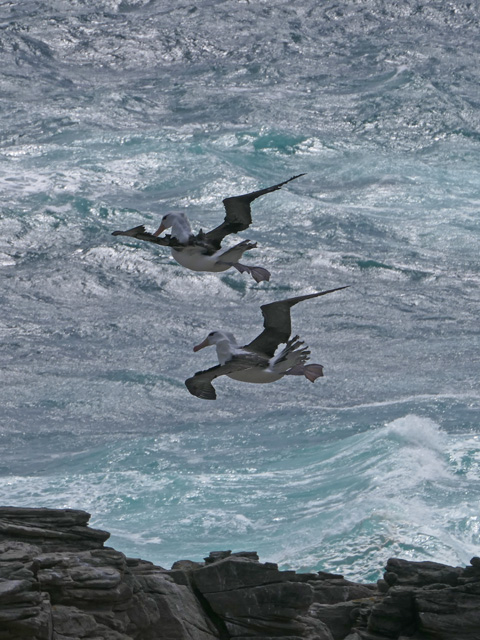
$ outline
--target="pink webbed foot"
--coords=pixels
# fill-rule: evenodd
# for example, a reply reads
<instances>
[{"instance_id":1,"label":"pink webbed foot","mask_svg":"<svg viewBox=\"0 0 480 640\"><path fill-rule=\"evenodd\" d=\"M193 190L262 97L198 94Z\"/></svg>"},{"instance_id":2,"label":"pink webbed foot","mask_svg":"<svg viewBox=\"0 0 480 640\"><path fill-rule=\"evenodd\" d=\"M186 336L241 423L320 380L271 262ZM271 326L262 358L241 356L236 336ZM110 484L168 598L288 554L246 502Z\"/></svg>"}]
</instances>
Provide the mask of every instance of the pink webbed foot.
<instances>
[{"instance_id":1,"label":"pink webbed foot","mask_svg":"<svg viewBox=\"0 0 480 640\"><path fill-rule=\"evenodd\" d=\"M286 372L286 375L304 375L307 379L313 383L318 378L323 376L323 366L318 364L310 364L308 365L296 365Z\"/></svg>"},{"instance_id":2,"label":"pink webbed foot","mask_svg":"<svg viewBox=\"0 0 480 640\"><path fill-rule=\"evenodd\" d=\"M249 266L238 263L234 263L233 266L241 273L246 272L250 274L257 283L270 280L270 272L266 269L262 267Z\"/></svg>"}]
</instances>

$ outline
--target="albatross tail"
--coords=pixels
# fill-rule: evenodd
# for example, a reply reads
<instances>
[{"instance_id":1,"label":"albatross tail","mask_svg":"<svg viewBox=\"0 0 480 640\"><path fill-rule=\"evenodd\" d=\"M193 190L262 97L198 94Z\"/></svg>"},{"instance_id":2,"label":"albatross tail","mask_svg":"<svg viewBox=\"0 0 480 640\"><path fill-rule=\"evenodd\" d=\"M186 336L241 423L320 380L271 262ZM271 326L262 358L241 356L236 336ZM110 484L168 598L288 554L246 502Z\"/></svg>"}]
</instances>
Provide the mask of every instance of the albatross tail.
<instances>
[{"instance_id":1,"label":"albatross tail","mask_svg":"<svg viewBox=\"0 0 480 640\"><path fill-rule=\"evenodd\" d=\"M295 336L287 342L285 348L273 359L272 368L276 373L283 374L287 373L292 367L299 366L303 366L308 359L310 354L309 348L304 346L304 342L299 340L299 336Z\"/></svg>"}]
</instances>

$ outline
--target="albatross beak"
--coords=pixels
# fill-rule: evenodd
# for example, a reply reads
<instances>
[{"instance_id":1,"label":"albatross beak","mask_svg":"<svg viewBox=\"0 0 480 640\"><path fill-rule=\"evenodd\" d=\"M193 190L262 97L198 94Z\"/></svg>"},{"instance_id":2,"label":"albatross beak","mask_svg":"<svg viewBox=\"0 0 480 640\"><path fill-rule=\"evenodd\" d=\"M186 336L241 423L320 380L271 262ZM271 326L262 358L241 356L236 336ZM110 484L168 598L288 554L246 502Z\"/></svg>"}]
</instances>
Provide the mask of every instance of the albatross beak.
<instances>
[{"instance_id":1,"label":"albatross beak","mask_svg":"<svg viewBox=\"0 0 480 640\"><path fill-rule=\"evenodd\" d=\"M166 230L166 228L162 223L159 228L155 231L153 235L156 237L158 237L162 232Z\"/></svg>"},{"instance_id":2,"label":"albatross beak","mask_svg":"<svg viewBox=\"0 0 480 640\"><path fill-rule=\"evenodd\" d=\"M203 348L204 348L210 345L210 344L207 337L204 341L197 345L193 347L193 351L196 352Z\"/></svg>"}]
</instances>

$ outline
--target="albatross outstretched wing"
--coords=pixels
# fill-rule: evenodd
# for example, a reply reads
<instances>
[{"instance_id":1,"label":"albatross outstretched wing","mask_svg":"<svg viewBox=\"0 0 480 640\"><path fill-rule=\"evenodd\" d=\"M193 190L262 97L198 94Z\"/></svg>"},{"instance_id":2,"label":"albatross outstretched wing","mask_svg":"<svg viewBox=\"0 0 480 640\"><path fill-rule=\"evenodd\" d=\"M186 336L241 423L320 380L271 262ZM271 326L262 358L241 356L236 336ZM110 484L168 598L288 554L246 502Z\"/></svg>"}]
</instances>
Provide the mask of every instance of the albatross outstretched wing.
<instances>
[{"instance_id":1,"label":"albatross outstretched wing","mask_svg":"<svg viewBox=\"0 0 480 640\"><path fill-rule=\"evenodd\" d=\"M176 239L168 234L162 237L156 236L146 231L145 227L144 225L140 225L125 231L114 231L111 235L118 236L127 236L146 241L155 243L163 246L178 247L176 246L183 247Z\"/></svg>"},{"instance_id":2,"label":"albatross outstretched wing","mask_svg":"<svg viewBox=\"0 0 480 640\"><path fill-rule=\"evenodd\" d=\"M197 372L185 381L187 388L191 394L200 398L212 400L216 399L216 393L212 383L215 378L242 370L249 369L260 366L265 367L269 362L264 358L260 358L255 354L243 354L234 357L222 365L217 365L206 370Z\"/></svg>"},{"instance_id":3,"label":"albatross outstretched wing","mask_svg":"<svg viewBox=\"0 0 480 640\"><path fill-rule=\"evenodd\" d=\"M349 285L324 291L291 298L267 304L261 306L261 310L264 318L264 331L250 343L242 348L271 357L273 357L278 345L287 342L291 333L291 321L290 308L296 304L305 300L325 295L348 287Z\"/></svg>"},{"instance_id":4,"label":"albatross outstretched wing","mask_svg":"<svg viewBox=\"0 0 480 640\"><path fill-rule=\"evenodd\" d=\"M270 187L247 194L225 198L223 202L226 212L225 218L222 224L205 234L206 239L210 242L215 244L219 248L222 240L227 235L240 232L248 228L252 222L250 205L252 201L261 196L279 189L287 183L304 175L304 173L293 176L285 181Z\"/></svg>"}]
</instances>

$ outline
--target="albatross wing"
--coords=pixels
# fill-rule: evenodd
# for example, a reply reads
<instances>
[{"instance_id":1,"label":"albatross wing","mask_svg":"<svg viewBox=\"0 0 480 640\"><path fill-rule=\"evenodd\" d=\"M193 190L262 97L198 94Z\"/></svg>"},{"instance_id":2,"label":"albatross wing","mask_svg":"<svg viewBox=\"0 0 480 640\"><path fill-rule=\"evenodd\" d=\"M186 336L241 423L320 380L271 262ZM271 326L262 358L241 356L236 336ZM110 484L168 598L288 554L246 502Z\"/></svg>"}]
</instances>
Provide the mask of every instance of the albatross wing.
<instances>
[{"instance_id":1,"label":"albatross wing","mask_svg":"<svg viewBox=\"0 0 480 640\"><path fill-rule=\"evenodd\" d=\"M120 230L112 232L112 236L127 236L142 240L152 242L164 246L175 246L175 244L178 244L170 235L166 235L162 237L158 237L146 231L145 227L144 225L140 225L125 231Z\"/></svg>"},{"instance_id":2,"label":"albatross wing","mask_svg":"<svg viewBox=\"0 0 480 640\"><path fill-rule=\"evenodd\" d=\"M290 308L296 304L305 300L321 296L347 288L349 285L340 287L324 291L291 298L267 304L261 306L261 310L264 318L264 331L250 343L243 348L272 357L277 349L278 345L287 342L291 333L291 319Z\"/></svg>"},{"instance_id":3,"label":"albatross wing","mask_svg":"<svg viewBox=\"0 0 480 640\"><path fill-rule=\"evenodd\" d=\"M238 356L234 356L223 365L217 365L206 370L197 372L191 377L186 380L185 384L189 392L193 395L203 399L216 400L216 392L211 382L219 376L226 375L240 371L257 367L265 367L268 362L265 358L258 357L256 354L243 354Z\"/></svg>"},{"instance_id":4,"label":"albatross wing","mask_svg":"<svg viewBox=\"0 0 480 640\"><path fill-rule=\"evenodd\" d=\"M285 181L270 187L247 194L227 198L222 201L226 211L226 215L223 223L214 229L205 234L206 238L212 243L216 243L218 247L225 236L234 233L235 234L248 228L252 222L250 205L252 201L261 196L279 189L287 183L304 175L304 173L293 176Z\"/></svg>"},{"instance_id":5,"label":"albatross wing","mask_svg":"<svg viewBox=\"0 0 480 640\"><path fill-rule=\"evenodd\" d=\"M186 380L185 384L189 392L193 395L202 399L215 400L216 398L216 391L212 384L212 380L224 373L220 371L226 365L217 365L209 369L197 372L191 377Z\"/></svg>"}]
</instances>

